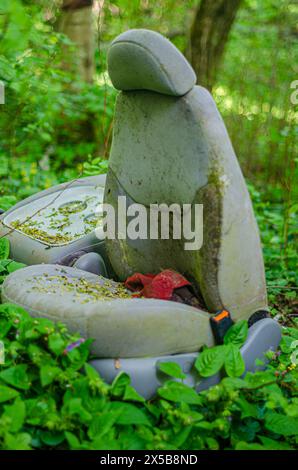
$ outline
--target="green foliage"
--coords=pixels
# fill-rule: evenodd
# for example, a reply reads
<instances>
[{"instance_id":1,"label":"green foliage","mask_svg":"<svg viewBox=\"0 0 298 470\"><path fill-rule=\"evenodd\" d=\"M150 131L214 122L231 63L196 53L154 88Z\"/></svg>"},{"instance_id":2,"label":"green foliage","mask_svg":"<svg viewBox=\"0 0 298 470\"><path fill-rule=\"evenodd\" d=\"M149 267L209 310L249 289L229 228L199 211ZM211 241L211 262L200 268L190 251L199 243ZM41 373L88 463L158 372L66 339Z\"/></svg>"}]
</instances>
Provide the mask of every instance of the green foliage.
<instances>
[{"instance_id":1,"label":"green foliage","mask_svg":"<svg viewBox=\"0 0 298 470\"><path fill-rule=\"evenodd\" d=\"M224 338L224 344L226 345L230 344L235 345L241 347L244 343L246 340L248 332L248 325L246 321L242 320L243 321L239 321L232 326L227 332Z\"/></svg>"},{"instance_id":2,"label":"green foliage","mask_svg":"<svg viewBox=\"0 0 298 470\"><path fill-rule=\"evenodd\" d=\"M5 347L5 363L0 368L0 449L42 449L46 448L69 449L217 449L221 448L250 449L295 448L298 441L297 419L298 415L297 371L291 362L287 347L297 336L297 330L293 328L285 329L280 353L270 353L270 365L265 372L248 373L244 379L226 377L217 385L204 392L199 393L183 382L184 375L178 365L167 363L159 364L163 374L176 377L176 380L166 380L154 400L147 402L132 388L128 374L120 373L110 386L103 382L95 370L88 364L90 341L78 342L78 335L71 335L61 323L55 324L49 320L32 318L22 308L9 304L1 304L0 309L1 340ZM219 348L231 348L236 356L240 348L228 338L237 338L234 333L226 338L226 345L205 350L200 357L208 350L210 354ZM238 375L239 359L232 359L232 376ZM241 335L244 326L235 325L234 329ZM74 343L78 346L68 352L67 346Z\"/></svg>"},{"instance_id":3,"label":"green foliage","mask_svg":"<svg viewBox=\"0 0 298 470\"><path fill-rule=\"evenodd\" d=\"M202 377L209 377L219 372L224 367L225 371L229 377L239 377L245 372L245 365L239 349L244 343L246 339L248 330L248 326L246 321L240 321L233 325L228 331L225 336L223 345L216 346L212 348L207 348L203 350L196 360L195 366Z\"/></svg>"},{"instance_id":4,"label":"green foliage","mask_svg":"<svg viewBox=\"0 0 298 470\"><path fill-rule=\"evenodd\" d=\"M49 8L45 13L43 2L26 2L21 0L1 1L0 12L0 80L5 84L5 104L0 106L0 178L2 182L0 192L0 207L5 210L15 203L14 196L24 198L39 190L77 176L82 170L82 164L90 154L94 158L106 151L107 132L110 127L114 105L115 91L106 81L99 85L104 69L98 66L94 84L85 83L78 78L75 69L65 69L62 65L66 47L75 57L75 48L69 39L55 30L56 12L50 3ZM47 15L50 19L44 20ZM89 132L94 128L94 133Z\"/></svg>"},{"instance_id":5,"label":"green foliage","mask_svg":"<svg viewBox=\"0 0 298 470\"><path fill-rule=\"evenodd\" d=\"M0 285L1 285L7 275L25 266L24 264L16 262L10 259L9 258L10 249L9 242L6 238L0 238Z\"/></svg>"}]
</instances>

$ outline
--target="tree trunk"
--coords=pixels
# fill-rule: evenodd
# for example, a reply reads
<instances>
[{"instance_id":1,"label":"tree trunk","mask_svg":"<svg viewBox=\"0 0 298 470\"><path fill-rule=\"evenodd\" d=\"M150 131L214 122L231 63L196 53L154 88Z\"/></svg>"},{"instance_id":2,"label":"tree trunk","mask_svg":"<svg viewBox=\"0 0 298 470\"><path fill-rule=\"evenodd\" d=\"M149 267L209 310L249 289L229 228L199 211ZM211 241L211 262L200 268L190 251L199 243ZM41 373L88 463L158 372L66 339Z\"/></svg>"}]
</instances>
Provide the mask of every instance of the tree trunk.
<instances>
[{"instance_id":1,"label":"tree trunk","mask_svg":"<svg viewBox=\"0 0 298 470\"><path fill-rule=\"evenodd\" d=\"M63 61L61 65L64 70L72 71L77 79L91 84L93 80L95 69L94 53L95 49L95 41L92 6L93 8L93 0L63 0L61 4L61 13L57 25L57 29L71 40L75 47L70 47L66 45L63 49ZM97 138L94 122L95 118L94 114L90 112L86 113L84 118L74 123L72 128L63 129L60 138L64 142L66 132L68 136L68 142L72 142L75 144L78 142L95 142ZM76 89L71 83L68 87L69 93L77 93Z\"/></svg>"},{"instance_id":2,"label":"tree trunk","mask_svg":"<svg viewBox=\"0 0 298 470\"><path fill-rule=\"evenodd\" d=\"M195 14L194 20L191 29L190 40L188 48L188 56L197 75L199 84L206 87L211 90L216 78L216 74L221 61L228 36L241 3L241 0L201 0Z\"/></svg>"},{"instance_id":3,"label":"tree trunk","mask_svg":"<svg viewBox=\"0 0 298 470\"><path fill-rule=\"evenodd\" d=\"M61 9L61 15L58 28L60 32L61 32L71 39L72 42L76 45L75 56L76 60L75 63L79 76L82 80L90 83L93 81L94 69L94 50L95 46L94 42L92 10L93 0L64 0ZM66 60L65 64L65 68L69 68L70 64Z\"/></svg>"}]
</instances>

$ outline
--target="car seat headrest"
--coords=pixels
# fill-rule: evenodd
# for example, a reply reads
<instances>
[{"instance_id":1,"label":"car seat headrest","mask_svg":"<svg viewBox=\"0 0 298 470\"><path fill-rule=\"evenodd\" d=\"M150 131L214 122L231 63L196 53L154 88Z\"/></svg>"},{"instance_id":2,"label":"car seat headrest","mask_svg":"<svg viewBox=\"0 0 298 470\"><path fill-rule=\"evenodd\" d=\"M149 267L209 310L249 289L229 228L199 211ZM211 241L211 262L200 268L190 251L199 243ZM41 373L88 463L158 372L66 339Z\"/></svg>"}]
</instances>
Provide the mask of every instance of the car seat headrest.
<instances>
[{"instance_id":1,"label":"car seat headrest","mask_svg":"<svg viewBox=\"0 0 298 470\"><path fill-rule=\"evenodd\" d=\"M182 96L190 91L196 83L196 75L192 68L180 51L168 40L160 34L151 30L141 29L132 29L121 34L113 41L109 49L108 56L108 69L109 75L113 84L116 89L125 91L134 90L148 90L157 92L163 94L175 96Z\"/></svg>"}]
</instances>

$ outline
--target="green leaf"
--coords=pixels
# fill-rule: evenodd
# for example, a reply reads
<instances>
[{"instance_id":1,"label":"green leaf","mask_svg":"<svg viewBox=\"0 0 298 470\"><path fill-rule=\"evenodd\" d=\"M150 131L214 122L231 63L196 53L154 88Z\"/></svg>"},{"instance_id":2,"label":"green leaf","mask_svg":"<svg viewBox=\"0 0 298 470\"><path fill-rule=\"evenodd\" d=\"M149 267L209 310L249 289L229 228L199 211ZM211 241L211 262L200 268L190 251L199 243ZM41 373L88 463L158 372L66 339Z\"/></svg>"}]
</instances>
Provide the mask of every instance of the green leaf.
<instances>
[{"instance_id":1,"label":"green leaf","mask_svg":"<svg viewBox=\"0 0 298 470\"><path fill-rule=\"evenodd\" d=\"M158 369L167 375L179 379L184 379L187 377L186 376L183 372L181 367L178 363L172 362L159 362L158 367Z\"/></svg>"},{"instance_id":2,"label":"green leaf","mask_svg":"<svg viewBox=\"0 0 298 470\"><path fill-rule=\"evenodd\" d=\"M130 378L128 374L122 371L115 378L112 383L111 388L111 394L116 397L122 397L124 394L127 386L130 385Z\"/></svg>"},{"instance_id":3,"label":"green leaf","mask_svg":"<svg viewBox=\"0 0 298 470\"><path fill-rule=\"evenodd\" d=\"M25 400L26 412L26 423L36 426L42 425L47 421L49 416L56 414L56 404L54 398L47 394L43 396L38 396L38 398L33 398Z\"/></svg>"},{"instance_id":4,"label":"green leaf","mask_svg":"<svg viewBox=\"0 0 298 470\"><path fill-rule=\"evenodd\" d=\"M241 410L241 419L252 417L256 419L259 418L259 409L257 405L253 403L248 402L244 397L240 397L236 402L239 407Z\"/></svg>"},{"instance_id":5,"label":"green leaf","mask_svg":"<svg viewBox=\"0 0 298 470\"><path fill-rule=\"evenodd\" d=\"M0 57L0 78L8 81L13 79L16 73L14 68L12 64L7 58L2 55Z\"/></svg>"},{"instance_id":6,"label":"green leaf","mask_svg":"<svg viewBox=\"0 0 298 470\"><path fill-rule=\"evenodd\" d=\"M0 317L2 317L11 320L16 320L16 319L20 321L23 320L27 320L32 321L32 319L28 313L21 307L17 305L9 303L3 303L5 304L0 304Z\"/></svg>"},{"instance_id":7,"label":"green leaf","mask_svg":"<svg viewBox=\"0 0 298 470\"><path fill-rule=\"evenodd\" d=\"M288 443L284 442L280 442L276 440L271 439L266 436L259 435L257 436L261 441L263 445L264 445L267 450L289 450L293 449Z\"/></svg>"},{"instance_id":8,"label":"green leaf","mask_svg":"<svg viewBox=\"0 0 298 470\"><path fill-rule=\"evenodd\" d=\"M86 409L83 405L82 400L81 398L73 398L69 400L68 400L66 405L64 405L63 409L63 413L66 415L71 415L69 416L75 415L79 416L80 420L84 423L87 423L92 420L92 416Z\"/></svg>"},{"instance_id":9,"label":"green leaf","mask_svg":"<svg viewBox=\"0 0 298 470\"><path fill-rule=\"evenodd\" d=\"M75 435L75 434L69 432L65 432L65 436L71 449L77 449L75 450L81 449L81 445L79 440L78 439Z\"/></svg>"},{"instance_id":10,"label":"green leaf","mask_svg":"<svg viewBox=\"0 0 298 470\"><path fill-rule=\"evenodd\" d=\"M14 261L12 261L7 265L7 269L8 273L12 273L16 271L25 267L27 266L25 264Z\"/></svg>"},{"instance_id":11,"label":"green leaf","mask_svg":"<svg viewBox=\"0 0 298 470\"><path fill-rule=\"evenodd\" d=\"M123 400L128 401L134 401L143 403L145 400L142 396L138 394L136 390L130 385L127 385L124 393Z\"/></svg>"},{"instance_id":12,"label":"green leaf","mask_svg":"<svg viewBox=\"0 0 298 470\"><path fill-rule=\"evenodd\" d=\"M62 353L65 348L65 342L62 337L59 333L53 333L49 335L48 342L49 349L55 354L58 355Z\"/></svg>"},{"instance_id":13,"label":"green leaf","mask_svg":"<svg viewBox=\"0 0 298 470\"><path fill-rule=\"evenodd\" d=\"M19 450L31 450L31 445L30 447L31 442L31 438L30 434L26 433L21 433L14 435L7 433L5 437L5 442L7 450L14 450L12 451Z\"/></svg>"},{"instance_id":14,"label":"green leaf","mask_svg":"<svg viewBox=\"0 0 298 470\"><path fill-rule=\"evenodd\" d=\"M0 339L3 339L11 329L12 327L12 323L6 319L2 318L0 318ZM0 363L1 365L1 361Z\"/></svg>"},{"instance_id":15,"label":"green leaf","mask_svg":"<svg viewBox=\"0 0 298 470\"><path fill-rule=\"evenodd\" d=\"M238 347L232 343L226 346L226 356L224 362L226 372L229 377L238 377L242 375L244 373L245 369L245 364L240 351Z\"/></svg>"},{"instance_id":16,"label":"green leaf","mask_svg":"<svg viewBox=\"0 0 298 470\"><path fill-rule=\"evenodd\" d=\"M284 436L298 436L298 419L293 417L284 415L273 411L268 411L265 415L265 428L277 434Z\"/></svg>"},{"instance_id":17,"label":"green leaf","mask_svg":"<svg viewBox=\"0 0 298 470\"><path fill-rule=\"evenodd\" d=\"M5 211L6 211L16 204L17 200L15 196L10 196L6 195L0 197L0 208ZM2 176L4 174L5 176L6 172L2 172L0 167L0 176ZM8 168L7 171L8 173Z\"/></svg>"},{"instance_id":18,"label":"green leaf","mask_svg":"<svg viewBox=\"0 0 298 470\"><path fill-rule=\"evenodd\" d=\"M19 431L22 427L24 422L25 416L25 404L18 397L12 405L8 405L4 407L5 410L2 416L6 418L10 419L9 431L14 433Z\"/></svg>"},{"instance_id":19,"label":"green leaf","mask_svg":"<svg viewBox=\"0 0 298 470\"><path fill-rule=\"evenodd\" d=\"M115 424L117 420L121 413L121 409L113 411L110 410L99 415L94 417L91 422L88 426L88 435L90 439L94 439L97 437L101 437L110 432L110 431Z\"/></svg>"},{"instance_id":20,"label":"green leaf","mask_svg":"<svg viewBox=\"0 0 298 470\"><path fill-rule=\"evenodd\" d=\"M9 258L10 246L8 239L4 238L0 238L0 258L1 260Z\"/></svg>"},{"instance_id":21,"label":"green leaf","mask_svg":"<svg viewBox=\"0 0 298 470\"><path fill-rule=\"evenodd\" d=\"M51 447L56 446L60 444L65 440L65 436L63 432L58 432L42 431L40 435L42 442Z\"/></svg>"},{"instance_id":22,"label":"green leaf","mask_svg":"<svg viewBox=\"0 0 298 470\"><path fill-rule=\"evenodd\" d=\"M45 365L40 368L40 378L42 386L44 387L52 383L59 374L60 374L61 370L59 367L52 366L48 365Z\"/></svg>"},{"instance_id":23,"label":"green leaf","mask_svg":"<svg viewBox=\"0 0 298 470\"><path fill-rule=\"evenodd\" d=\"M188 404L202 404L202 399L194 389L182 383L177 382L173 381L167 381L163 386L163 387L158 389L158 394L163 398L169 401L178 402L184 402Z\"/></svg>"},{"instance_id":24,"label":"green leaf","mask_svg":"<svg viewBox=\"0 0 298 470\"><path fill-rule=\"evenodd\" d=\"M266 450L265 447L260 444L256 443L249 443L242 441L241 441L236 444L235 450Z\"/></svg>"},{"instance_id":25,"label":"green leaf","mask_svg":"<svg viewBox=\"0 0 298 470\"><path fill-rule=\"evenodd\" d=\"M126 425L142 425L151 426L150 422L143 410L132 404L120 402L111 402L110 407L111 412L119 411L120 413L117 419L117 424Z\"/></svg>"},{"instance_id":26,"label":"green leaf","mask_svg":"<svg viewBox=\"0 0 298 470\"><path fill-rule=\"evenodd\" d=\"M248 384L245 380L237 378L230 377L226 377L222 380L221 384L227 389L236 389L248 388Z\"/></svg>"},{"instance_id":27,"label":"green leaf","mask_svg":"<svg viewBox=\"0 0 298 470\"><path fill-rule=\"evenodd\" d=\"M0 403L2 403L10 400L18 396L19 394L19 392L9 387L2 385L0 385Z\"/></svg>"},{"instance_id":28,"label":"green leaf","mask_svg":"<svg viewBox=\"0 0 298 470\"><path fill-rule=\"evenodd\" d=\"M226 334L224 338L224 344L233 344L239 347L243 345L246 340L248 332L248 324L246 320L243 320L239 321L231 327L229 329Z\"/></svg>"},{"instance_id":29,"label":"green leaf","mask_svg":"<svg viewBox=\"0 0 298 470\"><path fill-rule=\"evenodd\" d=\"M195 366L199 372L202 377L207 377L211 376L215 374L223 367L225 359L225 346L215 346L215 347L204 349L199 355L195 362Z\"/></svg>"},{"instance_id":30,"label":"green leaf","mask_svg":"<svg viewBox=\"0 0 298 470\"><path fill-rule=\"evenodd\" d=\"M0 374L0 378L10 385L20 389L25 390L29 389L30 385L30 382L28 376L26 372L28 366L24 364L20 364L22 365L17 365L3 370Z\"/></svg>"}]
</instances>

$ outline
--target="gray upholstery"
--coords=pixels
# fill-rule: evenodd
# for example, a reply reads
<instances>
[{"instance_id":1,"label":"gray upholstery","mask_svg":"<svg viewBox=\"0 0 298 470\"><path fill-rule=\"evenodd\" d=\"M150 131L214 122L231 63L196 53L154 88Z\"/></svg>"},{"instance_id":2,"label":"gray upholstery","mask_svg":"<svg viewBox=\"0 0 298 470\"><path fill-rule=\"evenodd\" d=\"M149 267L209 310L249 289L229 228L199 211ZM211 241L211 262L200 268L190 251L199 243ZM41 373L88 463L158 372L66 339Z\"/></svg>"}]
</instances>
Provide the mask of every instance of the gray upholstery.
<instances>
[{"instance_id":1,"label":"gray upholstery","mask_svg":"<svg viewBox=\"0 0 298 470\"><path fill-rule=\"evenodd\" d=\"M192 89L196 82L196 76L192 68L181 53L175 47L171 42L157 32L143 29L136 29L127 31L120 35L113 41L108 53L108 69L109 75L115 88L119 90L149 90L168 95L179 96L183 95Z\"/></svg>"},{"instance_id":2,"label":"gray upholstery","mask_svg":"<svg viewBox=\"0 0 298 470\"><path fill-rule=\"evenodd\" d=\"M103 238L98 236L99 231L91 230L90 220L102 202L106 175L87 177L61 184L40 192L20 202L0 216L0 236L6 236L11 244L10 257L17 261L27 264L52 263L58 262L62 258L79 250L94 251L104 254ZM64 233L71 235L69 241L54 242L41 240L37 235L27 234L23 227L35 228L37 234L41 229L46 235L56 236ZM82 208L69 214L67 224L64 215L60 210L65 204L77 201L82 202ZM14 228L14 224L19 222L26 222L18 228Z\"/></svg>"},{"instance_id":3,"label":"gray upholstery","mask_svg":"<svg viewBox=\"0 0 298 470\"><path fill-rule=\"evenodd\" d=\"M204 344L213 345L213 339L209 322L209 314L192 307L174 302L152 299L132 299L130 294L123 298L123 289L119 284L99 276L74 268L43 264L32 266L19 270L7 277L3 285L1 294L3 302L13 302L25 308L32 316L41 317L46 317L54 321L60 321L67 325L71 331L75 332L79 331L84 338L96 338L91 351L98 357L138 357L196 351ZM108 297L107 292L116 292L113 297Z\"/></svg>"},{"instance_id":4,"label":"gray upholstery","mask_svg":"<svg viewBox=\"0 0 298 470\"><path fill-rule=\"evenodd\" d=\"M185 240L129 240L107 240L106 244L109 257L115 271L121 280L135 272L158 272L162 269L173 268L192 280L201 293L210 312L215 312L223 308L229 309L234 319L247 318L257 310L266 307L267 303L263 260L259 234L250 199L243 176L224 124L210 93L202 87L196 86L183 96L179 97L147 91L126 91L119 94L116 106L113 139L105 191L104 201L117 207L118 195L127 196L127 205L138 203L148 207L152 204L193 204L204 204L204 237L202 249L187 252L183 247ZM163 39L153 41L163 59ZM140 35L151 45L151 32L147 35L141 30ZM115 40L116 45L121 38L138 33L133 31L124 34ZM139 74L143 74L142 63L138 62ZM123 48L130 49L123 42ZM163 70L159 78L163 80ZM144 73L148 74L145 66ZM147 55L144 51L144 60Z\"/></svg>"}]
</instances>

